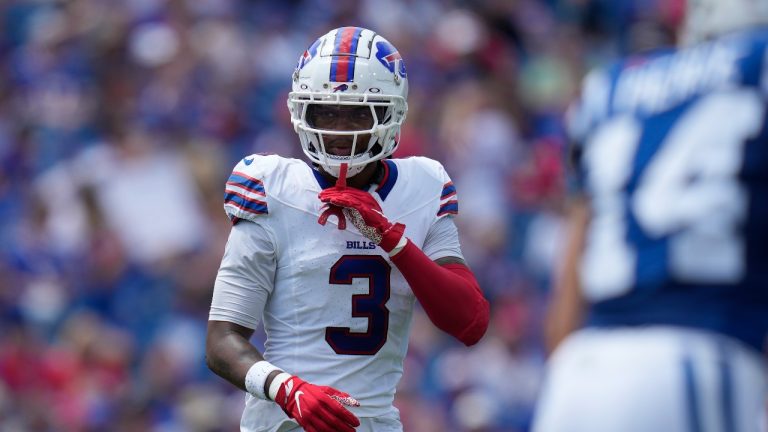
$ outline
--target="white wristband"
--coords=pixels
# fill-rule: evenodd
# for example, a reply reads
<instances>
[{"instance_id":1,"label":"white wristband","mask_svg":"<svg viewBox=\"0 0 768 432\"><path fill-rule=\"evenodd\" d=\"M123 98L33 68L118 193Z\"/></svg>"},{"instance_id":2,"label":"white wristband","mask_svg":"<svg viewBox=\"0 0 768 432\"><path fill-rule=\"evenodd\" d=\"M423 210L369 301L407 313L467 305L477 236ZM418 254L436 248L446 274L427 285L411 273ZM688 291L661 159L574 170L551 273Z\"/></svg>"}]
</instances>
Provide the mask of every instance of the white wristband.
<instances>
[{"instance_id":1,"label":"white wristband","mask_svg":"<svg viewBox=\"0 0 768 432\"><path fill-rule=\"evenodd\" d=\"M245 387L249 393L255 397L266 400L267 396L264 391L265 381L271 372L281 370L267 361L260 361L253 364L247 372L245 380Z\"/></svg>"},{"instance_id":2,"label":"white wristband","mask_svg":"<svg viewBox=\"0 0 768 432\"><path fill-rule=\"evenodd\" d=\"M389 253L389 257L393 257L398 253L406 246L408 241L407 236L403 235L398 242L398 243Z\"/></svg>"},{"instance_id":3,"label":"white wristband","mask_svg":"<svg viewBox=\"0 0 768 432\"><path fill-rule=\"evenodd\" d=\"M292 375L286 372L282 372L275 377L271 383L268 392L268 398L274 401L276 397L277 393L279 389L288 379L292 377Z\"/></svg>"}]
</instances>

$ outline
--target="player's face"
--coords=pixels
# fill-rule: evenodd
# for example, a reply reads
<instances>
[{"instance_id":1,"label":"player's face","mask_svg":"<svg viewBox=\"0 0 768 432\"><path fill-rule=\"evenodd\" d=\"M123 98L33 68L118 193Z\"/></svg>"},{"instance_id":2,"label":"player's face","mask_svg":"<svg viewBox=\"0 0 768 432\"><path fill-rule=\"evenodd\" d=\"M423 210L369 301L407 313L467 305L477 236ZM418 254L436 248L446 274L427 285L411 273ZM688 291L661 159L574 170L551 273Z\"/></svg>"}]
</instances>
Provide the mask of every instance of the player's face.
<instances>
[{"instance_id":1,"label":"player's face","mask_svg":"<svg viewBox=\"0 0 768 432\"><path fill-rule=\"evenodd\" d=\"M368 130L372 128L374 123L373 113L368 106L327 105L309 105L307 113L307 122L313 128L338 131L347 131ZM328 153L340 156L349 156L351 152L354 138L352 135L323 135L325 150ZM370 138L370 134L359 134L356 143L355 154L360 154L365 151Z\"/></svg>"}]
</instances>

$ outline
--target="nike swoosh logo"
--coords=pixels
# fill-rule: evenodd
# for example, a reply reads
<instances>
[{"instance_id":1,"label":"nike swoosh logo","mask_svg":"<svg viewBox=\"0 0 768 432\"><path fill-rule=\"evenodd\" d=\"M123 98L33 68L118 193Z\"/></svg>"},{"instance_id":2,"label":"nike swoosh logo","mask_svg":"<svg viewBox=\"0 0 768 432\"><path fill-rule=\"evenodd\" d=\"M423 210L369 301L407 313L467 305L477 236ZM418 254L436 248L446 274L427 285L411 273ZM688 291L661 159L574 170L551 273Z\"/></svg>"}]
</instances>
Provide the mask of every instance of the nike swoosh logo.
<instances>
[{"instance_id":1,"label":"nike swoosh logo","mask_svg":"<svg viewBox=\"0 0 768 432\"><path fill-rule=\"evenodd\" d=\"M253 162L254 158L248 159L247 158L242 161L247 165L247 166L252 164L251 163Z\"/></svg>"},{"instance_id":2,"label":"nike swoosh logo","mask_svg":"<svg viewBox=\"0 0 768 432\"><path fill-rule=\"evenodd\" d=\"M303 393L303 391L297 391L295 395L295 400L298 410L300 418L301 417L303 417L301 410L300 403L300 397Z\"/></svg>"}]
</instances>

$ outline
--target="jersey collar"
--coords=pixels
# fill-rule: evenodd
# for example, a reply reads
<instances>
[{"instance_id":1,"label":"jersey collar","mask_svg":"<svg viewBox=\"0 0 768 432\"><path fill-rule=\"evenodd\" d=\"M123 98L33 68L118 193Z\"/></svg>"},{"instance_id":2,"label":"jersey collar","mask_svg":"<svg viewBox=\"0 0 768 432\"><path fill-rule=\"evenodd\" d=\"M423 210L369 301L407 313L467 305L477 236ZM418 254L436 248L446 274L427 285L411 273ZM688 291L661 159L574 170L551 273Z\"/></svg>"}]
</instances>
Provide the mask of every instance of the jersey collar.
<instances>
[{"instance_id":1,"label":"jersey collar","mask_svg":"<svg viewBox=\"0 0 768 432\"><path fill-rule=\"evenodd\" d=\"M376 184L375 192L378 193L382 200L385 200L393 188L398 178L398 172L397 165L392 160L382 160L380 163L379 168L374 176L374 180L372 184ZM323 189L325 189L333 186L333 183L329 182L319 171L316 167L312 167L312 172L319 186Z\"/></svg>"},{"instance_id":2,"label":"jersey collar","mask_svg":"<svg viewBox=\"0 0 768 432\"><path fill-rule=\"evenodd\" d=\"M381 165L382 169L382 172L381 176L377 176L378 181L378 185L375 190L380 196L382 200L385 200L393 188L398 178L398 171L396 163L391 160L383 160Z\"/></svg>"}]
</instances>

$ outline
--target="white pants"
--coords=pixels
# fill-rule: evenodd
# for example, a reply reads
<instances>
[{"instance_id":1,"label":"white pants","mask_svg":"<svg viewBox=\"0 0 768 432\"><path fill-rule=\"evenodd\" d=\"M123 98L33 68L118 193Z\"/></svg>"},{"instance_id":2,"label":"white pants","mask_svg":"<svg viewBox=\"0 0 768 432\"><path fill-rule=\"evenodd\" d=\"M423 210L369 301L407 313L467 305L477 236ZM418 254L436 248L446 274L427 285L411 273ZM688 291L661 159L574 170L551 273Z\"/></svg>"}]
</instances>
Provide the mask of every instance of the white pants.
<instances>
[{"instance_id":1,"label":"white pants","mask_svg":"<svg viewBox=\"0 0 768 432\"><path fill-rule=\"evenodd\" d=\"M246 408L242 417L240 428L240 432L298 432L303 431L296 422L288 418L278 405L273 402L258 399L246 394ZM358 417L362 424L356 428L356 432L403 432L403 427L400 420L399 411L392 406L390 411L377 417Z\"/></svg>"},{"instance_id":2,"label":"white pants","mask_svg":"<svg viewBox=\"0 0 768 432\"><path fill-rule=\"evenodd\" d=\"M403 432L402 425L399 421L386 418L360 418L361 425L355 428L356 432ZM277 432L300 432L304 430L296 425L294 422L286 422L278 427Z\"/></svg>"},{"instance_id":3,"label":"white pants","mask_svg":"<svg viewBox=\"0 0 768 432\"><path fill-rule=\"evenodd\" d=\"M533 427L535 432L764 432L767 382L764 360L755 350L729 338L706 332L681 328L656 326L612 329L584 329L570 336L555 352L551 358L543 392L539 401Z\"/></svg>"}]
</instances>

